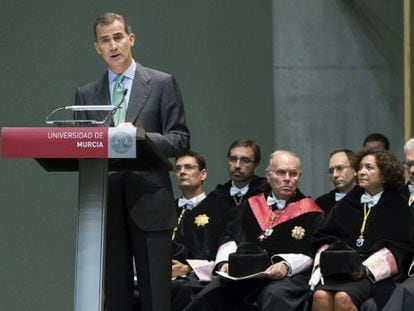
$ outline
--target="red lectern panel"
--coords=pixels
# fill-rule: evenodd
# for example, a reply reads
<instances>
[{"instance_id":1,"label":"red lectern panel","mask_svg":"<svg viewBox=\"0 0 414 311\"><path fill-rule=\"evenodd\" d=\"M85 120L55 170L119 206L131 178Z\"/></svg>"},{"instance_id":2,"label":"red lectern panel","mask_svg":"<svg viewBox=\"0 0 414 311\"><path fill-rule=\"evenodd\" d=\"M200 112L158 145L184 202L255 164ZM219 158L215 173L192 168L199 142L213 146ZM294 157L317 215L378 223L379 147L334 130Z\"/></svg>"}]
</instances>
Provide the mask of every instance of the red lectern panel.
<instances>
[{"instance_id":1,"label":"red lectern panel","mask_svg":"<svg viewBox=\"0 0 414 311\"><path fill-rule=\"evenodd\" d=\"M79 171L79 159L109 159L109 171L133 170L143 171L150 170L172 170L172 165L158 150L142 129L128 128L86 127L75 128L51 127L38 128L30 127L12 127L1 129L1 158L34 158L48 171Z\"/></svg>"},{"instance_id":2,"label":"red lectern panel","mask_svg":"<svg viewBox=\"0 0 414 311\"><path fill-rule=\"evenodd\" d=\"M103 287L104 269L106 209L107 187L108 170L118 171L135 170L172 170L172 165L156 147L142 129L128 128L73 127L69 128L57 127L35 128L31 127L1 128L1 158L35 158L48 171L79 171L79 206L76 236L75 291L74 305L76 311L102 311L104 307Z\"/></svg>"}]
</instances>

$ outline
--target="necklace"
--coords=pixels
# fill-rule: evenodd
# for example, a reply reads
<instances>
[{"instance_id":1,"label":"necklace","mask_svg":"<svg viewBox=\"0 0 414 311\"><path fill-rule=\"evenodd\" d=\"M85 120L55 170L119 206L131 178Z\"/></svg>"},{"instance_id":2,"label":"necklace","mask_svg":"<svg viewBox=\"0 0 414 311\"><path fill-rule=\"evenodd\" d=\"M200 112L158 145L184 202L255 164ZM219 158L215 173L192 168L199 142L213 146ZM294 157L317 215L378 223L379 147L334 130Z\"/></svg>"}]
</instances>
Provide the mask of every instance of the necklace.
<instances>
[{"instance_id":1,"label":"necklace","mask_svg":"<svg viewBox=\"0 0 414 311\"><path fill-rule=\"evenodd\" d=\"M242 201L244 196L243 195L241 196L234 196L232 197L237 207L238 206L239 206L241 202Z\"/></svg>"},{"instance_id":2,"label":"necklace","mask_svg":"<svg viewBox=\"0 0 414 311\"><path fill-rule=\"evenodd\" d=\"M172 240L176 239L175 238L176 233L181 223L185 213L187 209L187 208L184 207L186 206L183 207L178 219L177 225L174 229L172 235Z\"/></svg>"},{"instance_id":3,"label":"necklace","mask_svg":"<svg viewBox=\"0 0 414 311\"><path fill-rule=\"evenodd\" d=\"M364 243L364 234L368 217L371 211L371 208L368 208L367 203L364 203L364 216L360 231L360 233L359 237L356 242L356 246L358 247L362 247Z\"/></svg>"},{"instance_id":4,"label":"necklace","mask_svg":"<svg viewBox=\"0 0 414 311\"><path fill-rule=\"evenodd\" d=\"M267 227L258 238L261 242L262 241L266 239L270 236L271 236L274 230L273 229L273 224L275 220L275 219L279 217L282 211L283 210L277 210L277 212L272 211L271 207L269 206L270 217L269 218L269 224Z\"/></svg>"}]
</instances>

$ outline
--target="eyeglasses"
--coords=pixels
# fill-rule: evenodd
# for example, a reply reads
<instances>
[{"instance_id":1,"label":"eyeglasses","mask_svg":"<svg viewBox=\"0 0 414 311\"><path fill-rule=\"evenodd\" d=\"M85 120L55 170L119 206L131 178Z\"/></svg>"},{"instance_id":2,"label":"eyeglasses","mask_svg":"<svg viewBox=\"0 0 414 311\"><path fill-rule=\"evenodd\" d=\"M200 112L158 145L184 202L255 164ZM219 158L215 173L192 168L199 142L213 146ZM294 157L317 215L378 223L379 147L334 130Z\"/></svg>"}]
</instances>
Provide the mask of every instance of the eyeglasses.
<instances>
[{"instance_id":1,"label":"eyeglasses","mask_svg":"<svg viewBox=\"0 0 414 311\"><path fill-rule=\"evenodd\" d=\"M292 178L294 178L298 177L300 173L297 171L292 170L292 171L285 170L279 169L275 170L270 168L267 168L266 170L271 173L279 177L285 177L287 175Z\"/></svg>"},{"instance_id":2,"label":"eyeglasses","mask_svg":"<svg viewBox=\"0 0 414 311\"><path fill-rule=\"evenodd\" d=\"M199 166L195 165L187 164L183 164L185 165L176 165L174 169L175 172L177 173L181 171L183 169L187 171L191 171L197 168L199 168Z\"/></svg>"},{"instance_id":3,"label":"eyeglasses","mask_svg":"<svg viewBox=\"0 0 414 311\"><path fill-rule=\"evenodd\" d=\"M404 160L403 165L406 169L412 169L410 168L414 167L414 161L405 161Z\"/></svg>"},{"instance_id":4,"label":"eyeglasses","mask_svg":"<svg viewBox=\"0 0 414 311\"><path fill-rule=\"evenodd\" d=\"M330 168L329 167L327 174L332 175L334 174L335 170L339 173L342 173L345 169L350 167L350 165L336 165L338 166L334 166Z\"/></svg>"},{"instance_id":5,"label":"eyeglasses","mask_svg":"<svg viewBox=\"0 0 414 311\"><path fill-rule=\"evenodd\" d=\"M242 157L230 156L228 159L230 163L235 164L239 161L241 165L247 165L251 163L255 163L255 160L250 159L247 157Z\"/></svg>"}]
</instances>

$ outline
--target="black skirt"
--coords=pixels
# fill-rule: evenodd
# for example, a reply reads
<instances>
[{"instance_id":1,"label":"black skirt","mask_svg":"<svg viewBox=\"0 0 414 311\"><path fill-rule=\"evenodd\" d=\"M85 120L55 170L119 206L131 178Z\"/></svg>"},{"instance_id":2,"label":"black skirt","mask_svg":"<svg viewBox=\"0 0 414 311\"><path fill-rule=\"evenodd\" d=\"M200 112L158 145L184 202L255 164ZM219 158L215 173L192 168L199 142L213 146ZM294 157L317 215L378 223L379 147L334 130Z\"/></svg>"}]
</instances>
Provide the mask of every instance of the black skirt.
<instances>
[{"instance_id":1,"label":"black skirt","mask_svg":"<svg viewBox=\"0 0 414 311\"><path fill-rule=\"evenodd\" d=\"M320 285L316 287L316 290L324 290L333 292L337 292L341 291L346 292L350 296L357 308L366 300L372 296L372 292L371 288L373 283L367 279L353 280L348 277L346 278L324 278L324 285Z\"/></svg>"}]
</instances>

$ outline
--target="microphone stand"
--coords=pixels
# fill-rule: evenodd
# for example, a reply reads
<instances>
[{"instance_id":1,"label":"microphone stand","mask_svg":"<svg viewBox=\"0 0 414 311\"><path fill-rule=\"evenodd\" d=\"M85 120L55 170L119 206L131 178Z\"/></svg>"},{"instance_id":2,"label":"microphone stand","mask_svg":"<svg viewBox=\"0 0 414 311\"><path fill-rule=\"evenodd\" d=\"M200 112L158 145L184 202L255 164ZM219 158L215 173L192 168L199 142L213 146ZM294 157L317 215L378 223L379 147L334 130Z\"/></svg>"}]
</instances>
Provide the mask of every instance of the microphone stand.
<instances>
[{"instance_id":1,"label":"microphone stand","mask_svg":"<svg viewBox=\"0 0 414 311\"><path fill-rule=\"evenodd\" d=\"M98 126L106 124L110 115L112 118L115 111L121 108L122 103L124 103L126 95L127 95L128 89L124 89L123 96L121 101L117 106L109 105L79 105L60 107L55 109L50 113L49 113L45 119L46 124L58 126L62 127L67 126L67 127L78 126L82 125L83 126ZM108 112L105 118L101 121L84 119L62 120L50 120L51 116L57 112L63 110L70 110L74 112L79 111L106 111Z\"/></svg>"}]
</instances>

